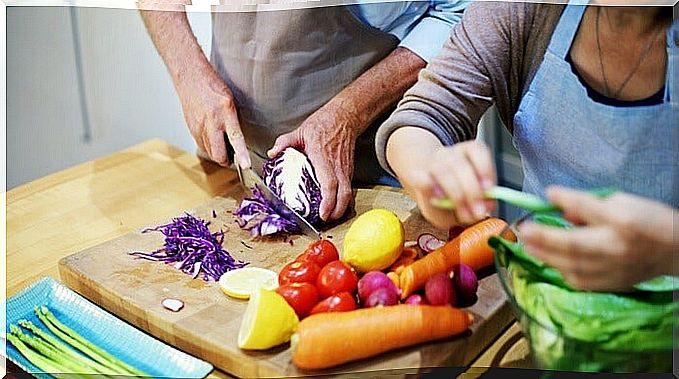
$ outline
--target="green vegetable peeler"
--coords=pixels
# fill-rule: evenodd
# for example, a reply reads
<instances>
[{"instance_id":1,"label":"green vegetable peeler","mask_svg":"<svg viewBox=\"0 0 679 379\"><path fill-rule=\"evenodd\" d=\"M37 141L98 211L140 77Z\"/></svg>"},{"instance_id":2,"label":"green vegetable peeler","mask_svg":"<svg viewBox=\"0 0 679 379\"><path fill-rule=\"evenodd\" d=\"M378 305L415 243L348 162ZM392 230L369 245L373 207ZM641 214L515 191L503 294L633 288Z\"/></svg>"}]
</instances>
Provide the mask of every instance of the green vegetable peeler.
<instances>
[{"instance_id":1,"label":"green vegetable peeler","mask_svg":"<svg viewBox=\"0 0 679 379\"><path fill-rule=\"evenodd\" d=\"M485 199L493 199L505 202L512 205L522 208L530 212L536 213L559 212L559 207L532 194L500 186L496 186L484 192ZM451 210L455 209L455 205L453 201L447 198L434 198L430 200L431 205L437 208L447 210ZM618 191L612 187L604 187L586 191L589 193L601 198L607 197Z\"/></svg>"}]
</instances>

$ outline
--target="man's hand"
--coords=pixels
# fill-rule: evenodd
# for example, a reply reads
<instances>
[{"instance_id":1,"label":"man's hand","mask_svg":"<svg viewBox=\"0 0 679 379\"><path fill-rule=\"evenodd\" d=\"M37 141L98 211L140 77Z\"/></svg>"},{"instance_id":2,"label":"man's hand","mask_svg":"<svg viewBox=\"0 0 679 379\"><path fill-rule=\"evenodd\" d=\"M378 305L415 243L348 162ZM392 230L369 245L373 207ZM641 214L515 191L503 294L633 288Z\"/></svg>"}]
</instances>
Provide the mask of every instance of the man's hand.
<instances>
[{"instance_id":1,"label":"man's hand","mask_svg":"<svg viewBox=\"0 0 679 379\"><path fill-rule=\"evenodd\" d=\"M547 198L564 209L564 217L582 226L567 230L533 224L527 224L520 227L520 233L527 250L546 263L558 269L574 287L585 290L607 291L628 290L636 283L664 274L676 274L673 264L673 255L679 247L673 236L673 221L679 218L677 210L658 202L625 193L615 194L603 200L587 193L558 187L548 189Z\"/></svg>"},{"instance_id":2,"label":"man's hand","mask_svg":"<svg viewBox=\"0 0 679 379\"><path fill-rule=\"evenodd\" d=\"M201 72L196 72L186 76L177 86L178 93L180 98L185 118L190 131L199 148L206 152L210 159L223 166L227 166L231 164L228 160L225 138L227 138L233 147L240 166L244 168L250 167L251 163L239 122L235 103L232 93L219 76L210 68Z\"/></svg>"},{"instance_id":3,"label":"man's hand","mask_svg":"<svg viewBox=\"0 0 679 379\"><path fill-rule=\"evenodd\" d=\"M353 172L355 142L357 137L355 126L359 121L348 112L332 103L328 103L310 116L296 130L278 137L268 155L271 159L288 147L294 147L304 152L308 157L315 170L321 189L320 217L325 221L338 219L343 215L352 197L351 181Z\"/></svg>"},{"instance_id":4,"label":"man's hand","mask_svg":"<svg viewBox=\"0 0 679 379\"><path fill-rule=\"evenodd\" d=\"M418 73L427 64L421 58L406 48L398 47L382 60L365 72L306 120L295 131L279 137L268 154L270 158L289 146L297 147L305 152L314 166L320 183L323 199L321 203L320 215L323 220L335 220L342 216L352 197L351 182L353 173L355 141L378 117L403 96L404 91L416 82Z\"/></svg>"},{"instance_id":5,"label":"man's hand","mask_svg":"<svg viewBox=\"0 0 679 379\"><path fill-rule=\"evenodd\" d=\"M207 153L210 159L224 166L228 165L225 137L229 140L234 149L235 155L242 167L250 167L250 160L238 120L236 106L231 92L209 62L193 34L185 12L173 1L160 1L156 3L143 2L151 9L176 10L174 11L144 10L140 12L149 34L166 65L179 95L187 125L199 148Z\"/></svg>"}]
</instances>

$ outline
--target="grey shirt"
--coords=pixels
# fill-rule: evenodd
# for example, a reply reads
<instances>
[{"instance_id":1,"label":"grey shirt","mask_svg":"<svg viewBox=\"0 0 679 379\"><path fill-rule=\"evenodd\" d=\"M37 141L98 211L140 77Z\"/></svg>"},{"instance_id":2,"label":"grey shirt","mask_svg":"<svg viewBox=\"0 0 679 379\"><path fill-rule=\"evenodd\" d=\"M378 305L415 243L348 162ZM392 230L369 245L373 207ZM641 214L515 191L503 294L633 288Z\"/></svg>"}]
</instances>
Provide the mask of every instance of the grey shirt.
<instances>
[{"instance_id":1,"label":"grey shirt","mask_svg":"<svg viewBox=\"0 0 679 379\"><path fill-rule=\"evenodd\" d=\"M467 9L461 22L453 29L441 52L420 72L418 81L404 96L395 112L380 126L376 138L376 150L381 166L394 175L386 160L386 145L389 137L396 129L406 126L421 127L432 132L446 145L475 138L479 119L491 105L495 104L503 122L511 132L513 128L513 118L518 109L521 100L541 62L554 30L565 6L556 4L540 4L512 2L481 2L473 2Z\"/></svg>"}]
</instances>

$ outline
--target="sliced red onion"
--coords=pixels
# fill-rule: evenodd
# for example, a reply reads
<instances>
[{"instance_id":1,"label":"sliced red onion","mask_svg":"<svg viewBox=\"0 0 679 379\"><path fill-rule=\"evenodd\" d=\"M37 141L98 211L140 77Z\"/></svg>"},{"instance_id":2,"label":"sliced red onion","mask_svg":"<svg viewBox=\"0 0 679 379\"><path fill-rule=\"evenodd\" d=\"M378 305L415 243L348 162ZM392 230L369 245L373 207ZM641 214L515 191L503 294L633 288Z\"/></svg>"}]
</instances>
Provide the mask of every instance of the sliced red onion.
<instances>
[{"instance_id":1,"label":"sliced red onion","mask_svg":"<svg viewBox=\"0 0 679 379\"><path fill-rule=\"evenodd\" d=\"M418 246L418 242L416 241L405 241L404 246L404 248L415 247L413 246Z\"/></svg>"},{"instance_id":2,"label":"sliced red onion","mask_svg":"<svg viewBox=\"0 0 679 379\"><path fill-rule=\"evenodd\" d=\"M423 233L418 237L417 241L418 247L426 253L429 253L443 246L446 242L439 239L431 233Z\"/></svg>"}]
</instances>

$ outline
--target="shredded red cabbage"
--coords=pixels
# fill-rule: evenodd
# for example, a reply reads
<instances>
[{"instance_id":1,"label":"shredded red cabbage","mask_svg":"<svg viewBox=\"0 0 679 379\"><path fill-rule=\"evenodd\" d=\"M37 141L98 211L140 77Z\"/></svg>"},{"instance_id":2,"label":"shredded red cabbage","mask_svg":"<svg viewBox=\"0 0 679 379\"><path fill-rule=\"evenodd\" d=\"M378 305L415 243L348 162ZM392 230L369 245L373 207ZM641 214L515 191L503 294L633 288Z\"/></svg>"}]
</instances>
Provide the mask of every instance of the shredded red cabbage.
<instances>
[{"instance_id":1,"label":"shredded red cabbage","mask_svg":"<svg viewBox=\"0 0 679 379\"><path fill-rule=\"evenodd\" d=\"M225 232L221 231L213 233L207 228L210 223L195 217L186 212L185 215L175 218L169 223L142 230L142 233L156 231L165 235L164 247L150 253L136 251L129 254L145 259L164 262L171 265L195 278L202 272L204 281L213 280L218 281L222 274L230 270L246 266L249 262L237 261L222 247Z\"/></svg>"},{"instance_id":2,"label":"shredded red cabbage","mask_svg":"<svg viewBox=\"0 0 679 379\"><path fill-rule=\"evenodd\" d=\"M237 222L242 229L249 230L253 237L266 236L281 233L297 234L302 232L294 222L288 220L276 213L274 209L270 206L257 187L251 189L253 197L243 199L240 206L234 213L237 218Z\"/></svg>"}]
</instances>

